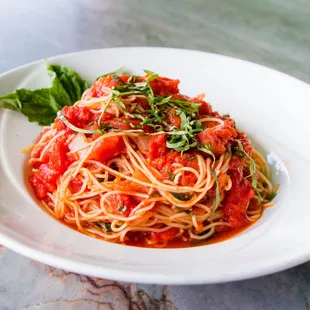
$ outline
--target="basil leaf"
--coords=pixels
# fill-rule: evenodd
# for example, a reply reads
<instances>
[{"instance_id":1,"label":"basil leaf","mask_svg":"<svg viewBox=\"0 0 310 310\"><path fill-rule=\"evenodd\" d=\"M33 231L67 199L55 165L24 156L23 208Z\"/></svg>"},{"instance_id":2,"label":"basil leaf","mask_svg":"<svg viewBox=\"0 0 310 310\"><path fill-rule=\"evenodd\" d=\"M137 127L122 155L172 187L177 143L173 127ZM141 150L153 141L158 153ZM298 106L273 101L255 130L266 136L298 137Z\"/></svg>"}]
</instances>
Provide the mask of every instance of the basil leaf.
<instances>
[{"instance_id":1,"label":"basil leaf","mask_svg":"<svg viewBox=\"0 0 310 310\"><path fill-rule=\"evenodd\" d=\"M40 125L50 125L54 120L58 111L62 109L64 106L73 104L78 100L79 100L82 94L88 87L87 83L74 71L71 68L63 66L53 65L46 61L48 71L51 81L51 86L48 88L42 88L34 90L18 89L13 93L0 97L0 108L5 108L19 112L25 115L30 122L36 122Z\"/></svg>"},{"instance_id":2,"label":"basil leaf","mask_svg":"<svg viewBox=\"0 0 310 310\"><path fill-rule=\"evenodd\" d=\"M126 85L126 83L121 80L117 75L112 75L113 80L114 80L122 85Z\"/></svg>"},{"instance_id":3,"label":"basil leaf","mask_svg":"<svg viewBox=\"0 0 310 310\"><path fill-rule=\"evenodd\" d=\"M100 221L98 222L95 223L95 224L98 228L102 228L103 229L107 232L112 232L111 225L111 223L108 223Z\"/></svg>"},{"instance_id":4,"label":"basil leaf","mask_svg":"<svg viewBox=\"0 0 310 310\"><path fill-rule=\"evenodd\" d=\"M145 70L143 71L150 76L147 78L147 82L150 82L159 77L159 75L153 72L148 70Z\"/></svg>"},{"instance_id":5,"label":"basil leaf","mask_svg":"<svg viewBox=\"0 0 310 310\"><path fill-rule=\"evenodd\" d=\"M120 204L119 206L118 204L118 211L122 212L123 213L127 211L127 206L125 205Z\"/></svg>"},{"instance_id":6,"label":"basil leaf","mask_svg":"<svg viewBox=\"0 0 310 310\"><path fill-rule=\"evenodd\" d=\"M168 172L168 177L170 181L174 181L175 176L174 175L170 170L166 171Z\"/></svg>"},{"instance_id":7,"label":"basil leaf","mask_svg":"<svg viewBox=\"0 0 310 310\"><path fill-rule=\"evenodd\" d=\"M173 196L178 199L184 201L190 200L192 196L193 195L182 193L172 193Z\"/></svg>"},{"instance_id":8,"label":"basil leaf","mask_svg":"<svg viewBox=\"0 0 310 310\"><path fill-rule=\"evenodd\" d=\"M62 103L62 105L70 105L74 103L81 98L83 93L89 86L87 82L81 78L79 74L75 72L72 68L65 66L53 65L47 62L47 66L49 73L53 80L52 90L54 91L54 95L59 97L63 95L60 85L58 85L58 81L60 82L63 89L69 97L70 102L67 104ZM60 97L57 101L61 101Z\"/></svg>"},{"instance_id":9,"label":"basil leaf","mask_svg":"<svg viewBox=\"0 0 310 310\"><path fill-rule=\"evenodd\" d=\"M278 192L271 192L266 198L266 200L270 202L271 201L276 197L277 193Z\"/></svg>"}]
</instances>

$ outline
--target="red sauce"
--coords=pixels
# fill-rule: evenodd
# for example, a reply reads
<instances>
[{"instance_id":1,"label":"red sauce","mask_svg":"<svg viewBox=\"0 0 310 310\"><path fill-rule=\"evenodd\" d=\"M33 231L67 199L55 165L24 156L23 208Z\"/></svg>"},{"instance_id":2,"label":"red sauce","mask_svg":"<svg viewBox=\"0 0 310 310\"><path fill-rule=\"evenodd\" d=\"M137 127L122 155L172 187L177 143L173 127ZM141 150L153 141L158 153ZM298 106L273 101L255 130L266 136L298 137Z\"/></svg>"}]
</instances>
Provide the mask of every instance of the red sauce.
<instances>
[{"instance_id":1,"label":"red sauce","mask_svg":"<svg viewBox=\"0 0 310 310\"><path fill-rule=\"evenodd\" d=\"M241 228L238 228L231 230L224 231L220 233L215 234L214 236L206 240L190 240L184 241L181 239L175 239L168 242L164 247L165 248L186 248L190 247L203 246L217 243L226 241L234 237L236 237L243 232L249 228L254 223L250 222L245 226ZM158 248L158 246L154 245L147 245L142 241L127 241L125 244L129 246L145 247L152 248Z\"/></svg>"}]
</instances>

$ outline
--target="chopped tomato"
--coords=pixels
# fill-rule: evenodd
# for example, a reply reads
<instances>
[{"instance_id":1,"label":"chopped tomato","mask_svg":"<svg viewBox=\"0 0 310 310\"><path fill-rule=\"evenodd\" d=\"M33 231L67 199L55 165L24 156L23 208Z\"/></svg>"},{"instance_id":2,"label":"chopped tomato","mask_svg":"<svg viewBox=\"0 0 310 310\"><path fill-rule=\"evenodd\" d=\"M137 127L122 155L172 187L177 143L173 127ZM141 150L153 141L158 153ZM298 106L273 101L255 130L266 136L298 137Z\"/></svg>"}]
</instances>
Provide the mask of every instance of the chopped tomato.
<instances>
[{"instance_id":1,"label":"chopped tomato","mask_svg":"<svg viewBox=\"0 0 310 310\"><path fill-rule=\"evenodd\" d=\"M43 162L47 162L49 167L52 169L57 171L61 174L64 172L71 163L67 156L67 152L69 152L69 149L67 144L66 146L66 141L68 137L66 135L62 135L64 136L59 137L53 144L51 148L44 154L43 158Z\"/></svg>"},{"instance_id":2,"label":"chopped tomato","mask_svg":"<svg viewBox=\"0 0 310 310\"><path fill-rule=\"evenodd\" d=\"M171 97L172 100L178 100L188 102L192 101L191 100L191 98L185 95L179 94L181 93L176 93L178 94L172 94Z\"/></svg>"},{"instance_id":3,"label":"chopped tomato","mask_svg":"<svg viewBox=\"0 0 310 310\"><path fill-rule=\"evenodd\" d=\"M116 137L109 137L102 140L96 143L95 144L92 153L93 158L101 162L104 162L108 160L113 158L118 155L121 154L125 147L125 145L122 137L118 136L114 136Z\"/></svg>"},{"instance_id":4,"label":"chopped tomato","mask_svg":"<svg viewBox=\"0 0 310 310\"><path fill-rule=\"evenodd\" d=\"M185 167L190 167L198 171L199 169L198 162L195 156L190 153L186 153L182 155L178 152L168 152L167 154L154 159L150 162L153 167L160 171L163 179L170 179L171 175L177 168L172 164L176 163L180 164ZM197 180L196 176L191 172L184 172L184 173L181 179L181 185L186 186L193 186Z\"/></svg>"},{"instance_id":5,"label":"chopped tomato","mask_svg":"<svg viewBox=\"0 0 310 310\"><path fill-rule=\"evenodd\" d=\"M148 234L148 238L153 244L157 243L161 243L170 241L175 238L178 233L179 233L179 229L174 227L172 228L162 232L149 232Z\"/></svg>"},{"instance_id":6,"label":"chopped tomato","mask_svg":"<svg viewBox=\"0 0 310 310\"><path fill-rule=\"evenodd\" d=\"M230 177L224 172L220 172L219 176L218 174L218 179L220 191L224 189L224 187L227 185L227 181L228 183Z\"/></svg>"},{"instance_id":7,"label":"chopped tomato","mask_svg":"<svg viewBox=\"0 0 310 310\"><path fill-rule=\"evenodd\" d=\"M35 192L36 197L40 200L45 199L47 196L48 191L46 185L45 187L44 181L43 183L39 177L38 179L38 172L34 173L30 176L29 181L33 188Z\"/></svg>"},{"instance_id":8,"label":"chopped tomato","mask_svg":"<svg viewBox=\"0 0 310 310\"><path fill-rule=\"evenodd\" d=\"M163 156L161 157L155 158L150 161L152 162L150 162L153 167L159 170L165 169L164 168L166 164L167 160L165 156Z\"/></svg>"},{"instance_id":9,"label":"chopped tomato","mask_svg":"<svg viewBox=\"0 0 310 310\"><path fill-rule=\"evenodd\" d=\"M164 134L160 134L158 135L154 135L150 140L149 145L149 149L148 156L151 160L163 156L167 153L166 140L166 135Z\"/></svg>"},{"instance_id":10,"label":"chopped tomato","mask_svg":"<svg viewBox=\"0 0 310 310\"><path fill-rule=\"evenodd\" d=\"M37 198L42 199L47 198L47 192L53 192L56 188L56 184L58 179L65 171L72 162L71 158L66 155L69 150L66 144L67 136L63 135L57 139L49 150L44 154L43 159L43 163L37 166L38 171L32 174L29 180L35 190Z\"/></svg>"},{"instance_id":11,"label":"chopped tomato","mask_svg":"<svg viewBox=\"0 0 310 310\"><path fill-rule=\"evenodd\" d=\"M203 100L199 98L195 97L190 99L191 102L198 103L200 104L199 110L199 114L202 115L211 115L212 113L212 108L210 104Z\"/></svg>"},{"instance_id":12,"label":"chopped tomato","mask_svg":"<svg viewBox=\"0 0 310 310\"><path fill-rule=\"evenodd\" d=\"M65 130L67 134L69 134L73 132L63 121L58 118L56 118L54 123L54 127L59 131Z\"/></svg>"},{"instance_id":13,"label":"chopped tomato","mask_svg":"<svg viewBox=\"0 0 310 310\"><path fill-rule=\"evenodd\" d=\"M39 168L39 170L31 175L29 180L31 184L35 190L36 195L38 199L44 199L47 197L47 193L49 192L53 192L56 188L56 184L57 180L60 175L59 172L49 168L47 164L42 164Z\"/></svg>"},{"instance_id":14,"label":"chopped tomato","mask_svg":"<svg viewBox=\"0 0 310 310\"><path fill-rule=\"evenodd\" d=\"M254 195L254 191L249 180L243 178L243 174L241 170L230 170L230 175L232 182L232 187L229 192L225 200L224 207L224 215L226 220L231 224L233 228L240 228L248 224L248 221L245 216L246 212L246 208L248 204Z\"/></svg>"},{"instance_id":15,"label":"chopped tomato","mask_svg":"<svg viewBox=\"0 0 310 310\"><path fill-rule=\"evenodd\" d=\"M69 106L65 106L62 110L62 113L71 124L79 128L84 128L90 123L95 120L96 116L88 109L84 107L73 106L67 107Z\"/></svg>"},{"instance_id":16,"label":"chopped tomato","mask_svg":"<svg viewBox=\"0 0 310 310\"><path fill-rule=\"evenodd\" d=\"M177 128L180 128L181 126L181 117L176 114L176 110L171 108L166 111L167 115L165 121L169 124Z\"/></svg>"},{"instance_id":17,"label":"chopped tomato","mask_svg":"<svg viewBox=\"0 0 310 310\"><path fill-rule=\"evenodd\" d=\"M96 81L94 83L84 94L84 96L87 95L97 98L103 96L105 96L109 94L106 90L105 88L111 88L115 86L120 86L121 84L118 80L118 79L125 83L127 83L128 80L130 76L128 75L120 75L110 74L110 75L103 77L100 78ZM114 77L117 76L117 78Z\"/></svg>"},{"instance_id":18,"label":"chopped tomato","mask_svg":"<svg viewBox=\"0 0 310 310\"><path fill-rule=\"evenodd\" d=\"M205 144L210 146L211 151L216 155L220 155L224 153L226 151L226 147L224 143L221 140L214 132L212 129L213 128L210 128L206 129L197 135L197 139L199 143Z\"/></svg>"},{"instance_id":19,"label":"chopped tomato","mask_svg":"<svg viewBox=\"0 0 310 310\"><path fill-rule=\"evenodd\" d=\"M224 123L224 125L218 127L208 128L203 131L197 135L197 140L201 143L208 145L210 145L211 150L215 155L219 155L223 154L226 150L227 144L230 138L238 136L237 135L237 133L235 129L228 125L232 125L229 123Z\"/></svg>"},{"instance_id":20,"label":"chopped tomato","mask_svg":"<svg viewBox=\"0 0 310 310\"><path fill-rule=\"evenodd\" d=\"M82 187L83 183L82 181L77 178L73 178L69 183L69 186L68 186L71 192L72 193L76 193L80 191Z\"/></svg>"},{"instance_id":21,"label":"chopped tomato","mask_svg":"<svg viewBox=\"0 0 310 310\"><path fill-rule=\"evenodd\" d=\"M173 94L177 94L179 93L178 84L181 82L177 79L178 80L174 80L164 77L158 77L149 83L153 90L156 95L164 96L168 96Z\"/></svg>"},{"instance_id":22,"label":"chopped tomato","mask_svg":"<svg viewBox=\"0 0 310 310\"><path fill-rule=\"evenodd\" d=\"M234 170L242 168L244 163L244 159L236 155L232 155L232 157L229 163L229 168L230 170Z\"/></svg>"},{"instance_id":23,"label":"chopped tomato","mask_svg":"<svg viewBox=\"0 0 310 310\"><path fill-rule=\"evenodd\" d=\"M136 205L135 201L131 198L131 196L124 194L113 194L108 196L106 200L107 204L107 209L109 212L114 214L123 216L128 217L130 213L132 210Z\"/></svg>"},{"instance_id":24,"label":"chopped tomato","mask_svg":"<svg viewBox=\"0 0 310 310\"><path fill-rule=\"evenodd\" d=\"M248 138L246 134L242 132L238 132L238 136L237 138L241 141L244 151L250 155L252 154L252 145Z\"/></svg>"}]
</instances>

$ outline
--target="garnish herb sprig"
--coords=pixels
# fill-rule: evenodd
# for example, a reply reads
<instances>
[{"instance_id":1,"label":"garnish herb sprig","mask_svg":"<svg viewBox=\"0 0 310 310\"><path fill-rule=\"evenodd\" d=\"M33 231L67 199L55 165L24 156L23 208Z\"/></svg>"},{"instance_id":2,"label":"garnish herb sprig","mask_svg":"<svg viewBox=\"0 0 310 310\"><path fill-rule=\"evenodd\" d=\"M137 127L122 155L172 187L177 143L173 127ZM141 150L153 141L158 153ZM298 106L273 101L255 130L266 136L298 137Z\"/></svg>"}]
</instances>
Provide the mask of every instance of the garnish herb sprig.
<instances>
[{"instance_id":1,"label":"garnish herb sprig","mask_svg":"<svg viewBox=\"0 0 310 310\"><path fill-rule=\"evenodd\" d=\"M132 76L127 84L122 81L121 82L116 79L121 85L113 87L111 101L112 102L118 98L133 95L142 95L148 100L149 108L144 115L139 111L134 111L130 113L122 106L127 117L133 118L141 120L140 128L146 125L152 127L158 133L164 133L169 135L167 142L167 147L175 150L179 152L183 152L197 146L198 143L195 137L198 133L204 130L204 128L200 121L197 120L197 115L200 105L196 103L172 99L172 95L166 97L155 95L152 88L149 83L157 78L159 76L151 71L145 70L148 76L144 81L137 81L137 76ZM175 116L180 117L181 123L180 129L168 124L165 120L173 108Z\"/></svg>"},{"instance_id":2,"label":"garnish herb sprig","mask_svg":"<svg viewBox=\"0 0 310 310\"><path fill-rule=\"evenodd\" d=\"M149 83L158 78L158 74L145 70L147 77L143 82L136 76L130 76L127 83L120 79L116 74L112 73L112 78L121 85L112 88L112 93L110 101L106 104L97 122L100 129L96 130L84 129L78 128L69 122L60 111L57 116L70 128L74 131L86 134L102 134L106 132L107 128L102 128L101 120L105 112L111 103L115 103L123 109L125 115L130 118L138 119L141 121L140 125L131 125L136 129L141 129L146 125L154 129L156 134L163 133L168 135L167 143L167 147L182 153L199 145L195 137L200 132L204 130L202 123L196 119L200 105L197 103L173 99L172 96L163 96L155 95ZM142 95L148 100L149 108L144 111L139 110L139 106L133 112L128 112L125 105L120 98L132 95ZM180 117L181 125L179 128L167 123L166 120L172 112L173 116ZM121 119L121 121L127 121Z\"/></svg>"}]
</instances>

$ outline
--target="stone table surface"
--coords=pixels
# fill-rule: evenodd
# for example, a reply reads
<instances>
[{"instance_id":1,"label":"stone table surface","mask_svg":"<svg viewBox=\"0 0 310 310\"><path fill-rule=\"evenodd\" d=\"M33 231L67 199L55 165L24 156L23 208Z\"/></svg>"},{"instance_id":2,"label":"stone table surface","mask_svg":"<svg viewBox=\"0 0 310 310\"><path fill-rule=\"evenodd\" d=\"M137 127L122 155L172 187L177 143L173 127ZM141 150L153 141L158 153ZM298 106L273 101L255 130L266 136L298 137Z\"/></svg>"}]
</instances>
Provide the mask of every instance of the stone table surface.
<instances>
[{"instance_id":1,"label":"stone table surface","mask_svg":"<svg viewBox=\"0 0 310 310\"><path fill-rule=\"evenodd\" d=\"M0 0L0 73L31 61L59 54L80 50L120 46L160 46L196 49L233 56L262 64L282 71L310 83L310 0L191 0L56 0ZM250 280L224 284L195 286L168 286L127 284L73 274L32 261L0 246L0 309L182 309L310 309L310 263L272 275Z\"/></svg>"}]
</instances>

